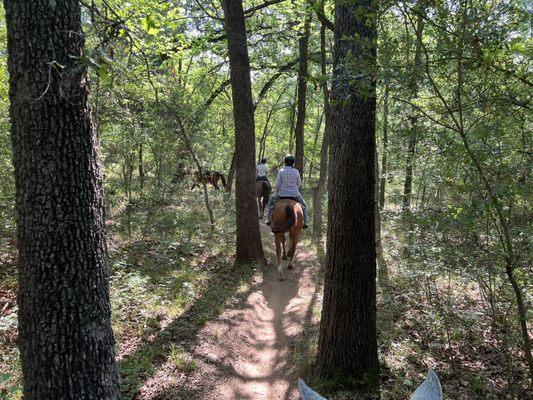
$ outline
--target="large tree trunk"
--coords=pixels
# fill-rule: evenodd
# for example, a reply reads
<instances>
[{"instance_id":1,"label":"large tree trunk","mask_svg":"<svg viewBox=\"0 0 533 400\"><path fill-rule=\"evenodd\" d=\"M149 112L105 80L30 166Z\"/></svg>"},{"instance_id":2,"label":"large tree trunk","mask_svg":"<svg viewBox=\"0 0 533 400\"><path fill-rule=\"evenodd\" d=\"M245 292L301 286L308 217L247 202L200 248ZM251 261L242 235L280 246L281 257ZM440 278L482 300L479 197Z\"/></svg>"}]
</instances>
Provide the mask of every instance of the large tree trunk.
<instances>
[{"instance_id":1,"label":"large tree trunk","mask_svg":"<svg viewBox=\"0 0 533 400\"><path fill-rule=\"evenodd\" d=\"M413 170L413 166L415 161L416 149L418 138L418 120L416 106L411 106L411 115L409 116L410 126L406 160L404 188L402 201L404 210L410 210L412 194ZM421 73L420 69L421 65L422 45L421 40L424 28L425 0L419 0L417 7L418 13L416 29L416 43L414 56L409 84L409 89L411 101L415 100L418 96L418 83Z\"/></svg>"},{"instance_id":2,"label":"large tree trunk","mask_svg":"<svg viewBox=\"0 0 533 400\"><path fill-rule=\"evenodd\" d=\"M337 2L335 12L333 84L332 95L332 133L330 143L330 169L329 180L328 239L326 257L324 295L317 360L317 373L325 379L350 386L361 392L379 392L379 366L377 352L376 327L375 188L375 86L373 74L376 62L376 34L375 11L370 0L358 0L353 2Z\"/></svg>"},{"instance_id":3,"label":"large tree trunk","mask_svg":"<svg viewBox=\"0 0 533 400\"><path fill-rule=\"evenodd\" d=\"M118 374L115 362L114 340L111 328L107 256L104 226L104 205L101 170L98 159L98 142L89 107L87 70L82 61L84 42L79 1L74 0L5 0L8 43L13 157L16 183L16 200L19 254L19 310L20 356L22 365L25 399L120 399Z\"/></svg>"},{"instance_id":4,"label":"large tree trunk","mask_svg":"<svg viewBox=\"0 0 533 400\"><path fill-rule=\"evenodd\" d=\"M255 145L254 108L252 98L249 61L246 37L242 0L223 0L222 5L224 10L228 47L235 127L235 157L236 179L235 189L236 203L236 262L243 262L256 261L265 262L259 228L259 221L255 196Z\"/></svg>"},{"instance_id":5,"label":"large tree trunk","mask_svg":"<svg viewBox=\"0 0 533 400\"><path fill-rule=\"evenodd\" d=\"M328 158L329 152L329 142L331 134L331 109L329 99L330 95L326 78L326 38L325 34L326 30L326 26L322 22L321 29L321 63L322 87L324 102L325 125L321 148L320 166L319 177L316 188L313 195L313 235L320 239L322 236L323 216L323 196L326 184Z\"/></svg>"},{"instance_id":6,"label":"large tree trunk","mask_svg":"<svg viewBox=\"0 0 533 400\"><path fill-rule=\"evenodd\" d=\"M299 45L299 67L298 74L297 115L295 133L296 152L295 155L295 166L298 170L303 180L304 174L304 131L306 115L307 82L308 64L308 48L310 35L310 31L309 27L310 23L310 15L305 16L303 31L298 41Z\"/></svg>"}]
</instances>

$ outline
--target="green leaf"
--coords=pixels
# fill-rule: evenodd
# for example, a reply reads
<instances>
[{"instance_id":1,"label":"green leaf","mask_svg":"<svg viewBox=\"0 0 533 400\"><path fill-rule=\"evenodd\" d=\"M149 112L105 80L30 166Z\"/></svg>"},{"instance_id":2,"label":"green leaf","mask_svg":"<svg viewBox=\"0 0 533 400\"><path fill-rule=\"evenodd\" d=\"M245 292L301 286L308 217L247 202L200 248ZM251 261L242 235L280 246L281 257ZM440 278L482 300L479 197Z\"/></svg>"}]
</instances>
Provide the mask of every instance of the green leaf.
<instances>
[{"instance_id":1,"label":"green leaf","mask_svg":"<svg viewBox=\"0 0 533 400\"><path fill-rule=\"evenodd\" d=\"M159 32L159 28L158 28L155 20L154 19L152 15L148 15L142 22L142 26L146 33L150 35L155 35Z\"/></svg>"}]
</instances>

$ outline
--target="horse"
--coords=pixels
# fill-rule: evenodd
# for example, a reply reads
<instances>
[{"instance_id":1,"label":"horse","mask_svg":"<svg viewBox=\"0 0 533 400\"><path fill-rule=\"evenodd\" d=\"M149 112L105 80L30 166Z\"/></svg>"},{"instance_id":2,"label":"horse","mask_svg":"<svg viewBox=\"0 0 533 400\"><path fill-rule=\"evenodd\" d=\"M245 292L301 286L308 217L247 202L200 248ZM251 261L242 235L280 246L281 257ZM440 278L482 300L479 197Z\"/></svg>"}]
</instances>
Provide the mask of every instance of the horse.
<instances>
[{"instance_id":1,"label":"horse","mask_svg":"<svg viewBox=\"0 0 533 400\"><path fill-rule=\"evenodd\" d=\"M265 180L257 180L256 183L256 196L260 215L259 218L263 218L265 209L269 201L270 194L271 190L271 186L269 182Z\"/></svg>"},{"instance_id":2,"label":"horse","mask_svg":"<svg viewBox=\"0 0 533 400\"><path fill-rule=\"evenodd\" d=\"M271 225L271 229L275 237L276 253L277 258L278 280L284 280L284 275L282 263L282 259L289 259L288 269L293 269L293 259L295 254L296 246L303 228L303 210L302 205L295 200L288 198L282 198L277 202L273 211L273 216ZM286 240L285 233L288 233L289 241L289 250L287 254L286 250L285 243Z\"/></svg>"},{"instance_id":3,"label":"horse","mask_svg":"<svg viewBox=\"0 0 533 400\"><path fill-rule=\"evenodd\" d=\"M215 189L218 190L221 188L218 185L220 179L224 188L226 187L226 180L224 176L221 172L212 170L206 170L202 171L203 175L197 170L195 170L192 175L194 182L190 189L191 190L195 188L200 186L200 184L212 184Z\"/></svg>"}]
</instances>

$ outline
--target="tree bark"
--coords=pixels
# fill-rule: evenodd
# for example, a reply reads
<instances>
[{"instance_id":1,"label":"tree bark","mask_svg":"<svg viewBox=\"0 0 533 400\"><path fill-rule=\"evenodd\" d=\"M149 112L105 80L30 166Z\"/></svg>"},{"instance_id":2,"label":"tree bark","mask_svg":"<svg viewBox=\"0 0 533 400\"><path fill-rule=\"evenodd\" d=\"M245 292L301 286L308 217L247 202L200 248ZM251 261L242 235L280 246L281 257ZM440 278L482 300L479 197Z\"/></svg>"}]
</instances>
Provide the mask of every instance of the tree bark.
<instances>
[{"instance_id":1,"label":"tree bark","mask_svg":"<svg viewBox=\"0 0 533 400\"><path fill-rule=\"evenodd\" d=\"M8 68L10 75L10 101L11 133L16 185L16 203L19 251L19 337L25 399L120 399L118 371L116 367L109 298L107 254L104 225L104 204L101 169L98 158L98 141L88 101L89 92L86 66L82 62L84 43L79 2L74 0L58 0L54 2L43 0L5 0L8 41Z\"/></svg>"},{"instance_id":2,"label":"tree bark","mask_svg":"<svg viewBox=\"0 0 533 400\"><path fill-rule=\"evenodd\" d=\"M320 166L319 177L316 188L313 195L313 236L320 239L322 236L323 216L323 196L326 184L329 149L329 144L331 133L331 110L329 98L330 96L326 78L327 74L326 63L326 27L322 22L320 35L321 39L321 62L322 88L324 103L325 125L321 148Z\"/></svg>"},{"instance_id":3,"label":"tree bark","mask_svg":"<svg viewBox=\"0 0 533 400\"><path fill-rule=\"evenodd\" d=\"M229 60L230 64L230 77L232 89L233 109L235 125L235 157L236 179L235 189L236 205L236 262L248 262L253 261L266 262L261 241L255 193L255 141L254 110L251 87L250 70L245 27L242 0L223 0L222 4L225 16L224 23L227 36Z\"/></svg>"},{"instance_id":4,"label":"tree bark","mask_svg":"<svg viewBox=\"0 0 533 400\"><path fill-rule=\"evenodd\" d=\"M298 72L297 111L295 134L296 153L295 154L295 166L303 180L304 174L304 131L306 115L307 82L308 66L308 49L310 34L310 15L305 16L303 31L298 39L299 47L299 68Z\"/></svg>"},{"instance_id":5,"label":"tree bark","mask_svg":"<svg viewBox=\"0 0 533 400\"><path fill-rule=\"evenodd\" d=\"M332 103L332 132L330 144L330 171L336 171L329 174L328 237L326 253L324 296L316 368L318 374L323 378L352 387L361 393L375 395L379 390L379 369L376 334L376 263L375 240L375 107L376 30L375 11L370 0L359 0L352 2L337 2L335 10L334 53Z\"/></svg>"}]
</instances>

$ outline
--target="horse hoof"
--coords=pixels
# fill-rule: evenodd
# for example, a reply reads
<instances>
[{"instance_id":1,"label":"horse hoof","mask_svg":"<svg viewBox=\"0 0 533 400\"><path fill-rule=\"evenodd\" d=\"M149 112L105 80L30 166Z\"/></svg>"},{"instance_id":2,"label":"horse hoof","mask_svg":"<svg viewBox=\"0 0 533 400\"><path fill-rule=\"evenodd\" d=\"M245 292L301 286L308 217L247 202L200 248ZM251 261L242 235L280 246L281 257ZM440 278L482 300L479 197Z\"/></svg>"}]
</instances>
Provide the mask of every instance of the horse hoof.
<instances>
[{"instance_id":1,"label":"horse hoof","mask_svg":"<svg viewBox=\"0 0 533 400\"><path fill-rule=\"evenodd\" d=\"M280 281L284 280L283 266L282 268L281 264L279 267L278 265L278 278Z\"/></svg>"},{"instance_id":2,"label":"horse hoof","mask_svg":"<svg viewBox=\"0 0 533 400\"><path fill-rule=\"evenodd\" d=\"M287 256L286 255L282 257L283 260L287 260Z\"/></svg>"},{"instance_id":3,"label":"horse hoof","mask_svg":"<svg viewBox=\"0 0 533 400\"><path fill-rule=\"evenodd\" d=\"M292 270L293 269L293 265L291 264L289 264L288 267L289 270Z\"/></svg>"}]
</instances>

